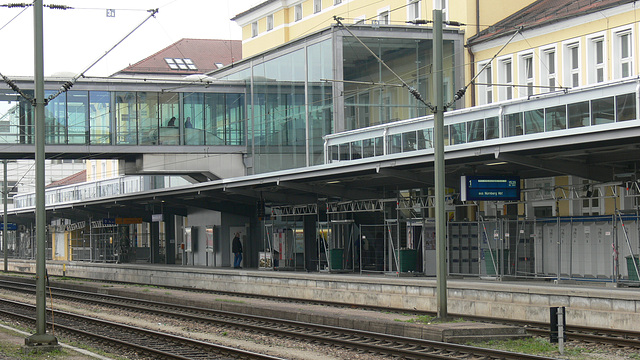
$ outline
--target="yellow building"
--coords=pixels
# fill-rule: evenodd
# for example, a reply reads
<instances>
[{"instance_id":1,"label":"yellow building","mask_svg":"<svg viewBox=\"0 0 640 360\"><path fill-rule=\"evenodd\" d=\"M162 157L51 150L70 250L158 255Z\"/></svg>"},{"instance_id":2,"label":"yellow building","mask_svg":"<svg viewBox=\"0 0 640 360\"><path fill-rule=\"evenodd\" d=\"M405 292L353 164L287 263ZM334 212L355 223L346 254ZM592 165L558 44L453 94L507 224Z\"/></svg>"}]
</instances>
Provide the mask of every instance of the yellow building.
<instances>
[{"instance_id":1,"label":"yellow building","mask_svg":"<svg viewBox=\"0 0 640 360\"><path fill-rule=\"evenodd\" d=\"M443 20L462 23L459 27L465 33L465 40L498 21L521 9L534 1L530 0L517 0L511 1L491 0L386 0L373 2L368 0L305 0L301 1L267 0L262 3L235 16L232 20L242 27L242 38L243 56L247 58L308 35L336 23L334 16L341 18L344 24L355 24L377 26L428 26L407 23L416 20L431 20L434 6L440 5L443 11ZM473 55L467 52L464 56L464 64L473 63ZM473 67L465 66L465 76L470 79L473 75ZM472 105L471 99L465 99L466 106Z\"/></svg>"},{"instance_id":2,"label":"yellow building","mask_svg":"<svg viewBox=\"0 0 640 360\"><path fill-rule=\"evenodd\" d=\"M639 12L634 1L626 0L593 2L589 1L559 1L539 0L468 39L467 46L475 59L475 71L478 75L472 105L481 105L514 99L543 96L575 88L601 86L606 95L606 85L619 80L635 77L639 74L638 61L637 31L640 23ZM612 214L618 209L633 206L632 200L614 194L615 184L602 184L574 176L565 176L527 180L527 188L556 189L555 197L564 200L536 202L529 211L539 216L564 215L578 216ZM610 104L600 104L604 111L596 111L588 101L571 104L555 113L553 108L548 108L538 117L520 117L512 125L509 119L503 119L505 131L514 131L525 134L573 128L628 120L619 118L619 110L625 106L624 101L638 101L627 97L611 97ZM559 188L579 189L580 197Z\"/></svg>"}]
</instances>

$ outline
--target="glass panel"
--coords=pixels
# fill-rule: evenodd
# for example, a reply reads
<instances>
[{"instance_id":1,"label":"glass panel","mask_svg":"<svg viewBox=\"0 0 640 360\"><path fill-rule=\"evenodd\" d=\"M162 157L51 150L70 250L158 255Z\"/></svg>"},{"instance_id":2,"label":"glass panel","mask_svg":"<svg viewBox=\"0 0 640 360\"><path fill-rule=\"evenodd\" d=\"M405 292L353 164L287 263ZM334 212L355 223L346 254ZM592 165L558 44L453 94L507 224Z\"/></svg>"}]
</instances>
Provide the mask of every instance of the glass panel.
<instances>
[{"instance_id":1,"label":"glass panel","mask_svg":"<svg viewBox=\"0 0 640 360\"><path fill-rule=\"evenodd\" d=\"M345 143L347 144L339 144L339 160L349 160L350 158L350 154L349 143Z\"/></svg>"},{"instance_id":2,"label":"glass panel","mask_svg":"<svg viewBox=\"0 0 640 360\"><path fill-rule=\"evenodd\" d=\"M499 133L499 119L496 115L496 117L486 118L485 121L485 128L486 126L485 133L485 138L486 140L499 138L500 134Z\"/></svg>"},{"instance_id":3,"label":"glass panel","mask_svg":"<svg viewBox=\"0 0 640 360\"><path fill-rule=\"evenodd\" d=\"M245 133L245 126L247 119L245 109L244 94L225 94L226 102L226 113L227 123L225 129L225 145L244 145L246 136Z\"/></svg>"},{"instance_id":4,"label":"glass panel","mask_svg":"<svg viewBox=\"0 0 640 360\"><path fill-rule=\"evenodd\" d=\"M404 89L392 87L373 87L368 84L352 83L360 81L386 83L398 81L391 72L385 68L380 68L376 59L356 39L347 36L343 38L343 46L342 50L344 55L343 71L343 79L347 81L343 84L345 97L345 120L344 129L349 130L380 124L400 119L405 119L428 115L431 112ZM416 89L424 99L429 99L432 87L430 70L424 65L433 63L432 58L432 40L428 39L423 40L387 38L372 38L362 38L362 41L387 63L407 64L403 77L408 85ZM444 78L449 84L445 98L449 99L453 98L453 90L457 88L454 79L456 78L453 52L454 48L452 41L445 41L444 48L445 73Z\"/></svg>"},{"instance_id":5,"label":"glass panel","mask_svg":"<svg viewBox=\"0 0 640 360\"><path fill-rule=\"evenodd\" d=\"M589 101L577 103L567 105L569 122L569 128L573 128L587 126L590 124L590 114Z\"/></svg>"},{"instance_id":6,"label":"glass panel","mask_svg":"<svg viewBox=\"0 0 640 360\"><path fill-rule=\"evenodd\" d=\"M252 135L255 144L254 171L259 173L306 166L307 162L306 151L306 122L305 81L307 76L305 72L305 49L300 49L254 66L254 87Z\"/></svg>"},{"instance_id":7,"label":"glass panel","mask_svg":"<svg viewBox=\"0 0 640 360\"><path fill-rule=\"evenodd\" d=\"M67 93L62 93L53 100L49 102L45 109L45 144L66 144L66 132L67 128L66 117L66 101ZM56 93L53 91L45 91L45 96L47 97Z\"/></svg>"},{"instance_id":8,"label":"glass panel","mask_svg":"<svg viewBox=\"0 0 640 360\"><path fill-rule=\"evenodd\" d=\"M517 136L523 134L523 113L515 113L513 114L509 114L505 115L505 137Z\"/></svg>"},{"instance_id":9,"label":"glass panel","mask_svg":"<svg viewBox=\"0 0 640 360\"><path fill-rule=\"evenodd\" d=\"M337 145L333 145L328 147L330 148L328 149L330 154L329 157L330 161L337 161L339 158L339 149Z\"/></svg>"},{"instance_id":10,"label":"glass panel","mask_svg":"<svg viewBox=\"0 0 640 360\"><path fill-rule=\"evenodd\" d=\"M159 119L160 123L159 140L159 144L166 145L179 145L180 141L180 119L179 98L179 94L173 93L159 93L158 97L159 101L159 112L160 110Z\"/></svg>"},{"instance_id":11,"label":"glass panel","mask_svg":"<svg viewBox=\"0 0 640 360\"><path fill-rule=\"evenodd\" d=\"M450 130L450 144L452 145L457 144L461 144L466 143L466 123L459 123L457 124L453 124L449 126Z\"/></svg>"},{"instance_id":12,"label":"glass panel","mask_svg":"<svg viewBox=\"0 0 640 360\"><path fill-rule=\"evenodd\" d=\"M138 95L140 111L139 111L140 133L140 145L154 145L158 144L159 130L158 103L158 93L154 92L139 92Z\"/></svg>"},{"instance_id":13,"label":"glass panel","mask_svg":"<svg viewBox=\"0 0 640 360\"><path fill-rule=\"evenodd\" d=\"M547 65L549 74L555 74L555 52L553 51L547 53L547 59L548 57Z\"/></svg>"},{"instance_id":14,"label":"glass panel","mask_svg":"<svg viewBox=\"0 0 640 360\"><path fill-rule=\"evenodd\" d=\"M445 146L450 145L449 132L449 126L445 125L443 128L443 136L444 144Z\"/></svg>"},{"instance_id":15,"label":"glass panel","mask_svg":"<svg viewBox=\"0 0 640 360\"><path fill-rule=\"evenodd\" d=\"M183 113L185 118L184 123L184 145L201 145L205 144L205 131L204 102L204 94L199 93L184 94L184 109Z\"/></svg>"},{"instance_id":16,"label":"glass panel","mask_svg":"<svg viewBox=\"0 0 640 360\"><path fill-rule=\"evenodd\" d=\"M553 131L557 130L566 129L566 105L561 105L559 106L553 107L545 109L546 114L545 115L545 120L546 124L545 131Z\"/></svg>"},{"instance_id":17,"label":"glass panel","mask_svg":"<svg viewBox=\"0 0 640 360\"><path fill-rule=\"evenodd\" d=\"M89 93L90 99L89 115L90 129L90 144L110 144L111 142L110 102L110 92L102 91L93 91Z\"/></svg>"},{"instance_id":18,"label":"glass panel","mask_svg":"<svg viewBox=\"0 0 640 360\"><path fill-rule=\"evenodd\" d=\"M205 129L205 143L209 145L222 145L226 144L226 138L228 129L227 126L227 109L225 105L225 94L215 94L209 93L204 95L206 124Z\"/></svg>"},{"instance_id":19,"label":"glass panel","mask_svg":"<svg viewBox=\"0 0 640 360\"><path fill-rule=\"evenodd\" d=\"M476 120L467 122L467 126L468 142L480 141L484 140L484 119L480 120Z\"/></svg>"},{"instance_id":20,"label":"glass panel","mask_svg":"<svg viewBox=\"0 0 640 360\"><path fill-rule=\"evenodd\" d=\"M579 65L578 48L579 47L575 46L570 48L571 54L571 69L578 69Z\"/></svg>"},{"instance_id":21,"label":"glass panel","mask_svg":"<svg viewBox=\"0 0 640 360\"><path fill-rule=\"evenodd\" d=\"M402 134L394 134L389 136L388 137L389 154L397 153L400 153L402 150Z\"/></svg>"},{"instance_id":22,"label":"glass panel","mask_svg":"<svg viewBox=\"0 0 640 360\"><path fill-rule=\"evenodd\" d=\"M421 131L418 131L418 145L419 149L423 149L432 148L433 146L433 129L429 128L430 129L425 129Z\"/></svg>"},{"instance_id":23,"label":"glass panel","mask_svg":"<svg viewBox=\"0 0 640 360\"><path fill-rule=\"evenodd\" d=\"M88 126L88 97L89 95L87 91L67 91L67 105L68 127L68 143L73 144L87 144Z\"/></svg>"},{"instance_id":24,"label":"glass panel","mask_svg":"<svg viewBox=\"0 0 640 360\"><path fill-rule=\"evenodd\" d=\"M537 110L527 111L524 113L525 119L525 134L530 134L535 133L544 132L544 109L535 109Z\"/></svg>"},{"instance_id":25,"label":"glass panel","mask_svg":"<svg viewBox=\"0 0 640 360\"><path fill-rule=\"evenodd\" d=\"M137 123L138 119L137 112L137 97L135 92L116 92L115 110L116 126L116 144L137 144Z\"/></svg>"},{"instance_id":26,"label":"glass panel","mask_svg":"<svg viewBox=\"0 0 640 360\"><path fill-rule=\"evenodd\" d=\"M362 158L362 141L354 141L356 142L351 142L351 159L353 160Z\"/></svg>"},{"instance_id":27,"label":"glass panel","mask_svg":"<svg viewBox=\"0 0 640 360\"><path fill-rule=\"evenodd\" d=\"M404 152L417 150L416 135L416 131L410 131L412 132L403 133L402 136L402 151Z\"/></svg>"},{"instance_id":28,"label":"glass panel","mask_svg":"<svg viewBox=\"0 0 640 360\"><path fill-rule=\"evenodd\" d=\"M629 34L625 34L620 36L621 50L621 58L623 59L628 58L630 53L629 48Z\"/></svg>"},{"instance_id":29,"label":"glass panel","mask_svg":"<svg viewBox=\"0 0 640 360\"><path fill-rule=\"evenodd\" d=\"M377 137L373 140L375 140L375 156L380 156L384 154L384 144L383 137Z\"/></svg>"},{"instance_id":30,"label":"glass panel","mask_svg":"<svg viewBox=\"0 0 640 360\"><path fill-rule=\"evenodd\" d=\"M616 105L617 121L623 121L632 120L636 119L636 98L635 93L631 93L627 94L621 95L616 96Z\"/></svg>"},{"instance_id":31,"label":"glass panel","mask_svg":"<svg viewBox=\"0 0 640 360\"><path fill-rule=\"evenodd\" d=\"M374 147L374 143L372 139L366 139L362 141L363 143L363 156L364 158L373 157L375 153L373 152L375 151Z\"/></svg>"},{"instance_id":32,"label":"glass panel","mask_svg":"<svg viewBox=\"0 0 640 360\"><path fill-rule=\"evenodd\" d=\"M308 73L307 78L308 82L309 112L309 138L308 143L310 160L309 161L310 165L316 165L322 162L323 156L324 136L333 132L333 94L332 96L333 84L330 82L320 80L332 78L333 71L332 62L326 60L333 58L332 40L326 40L312 45L307 48Z\"/></svg>"},{"instance_id":33,"label":"glass panel","mask_svg":"<svg viewBox=\"0 0 640 360\"><path fill-rule=\"evenodd\" d=\"M591 101L592 111L591 124L594 125L610 123L615 121L614 96L606 98L593 100Z\"/></svg>"},{"instance_id":34,"label":"glass panel","mask_svg":"<svg viewBox=\"0 0 640 360\"><path fill-rule=\"evenodd\" d=\"M595 42L596 52L596 64L603 64L604 59L603 48L603 41L601 40Z\"/></svg>"}]
</instances>

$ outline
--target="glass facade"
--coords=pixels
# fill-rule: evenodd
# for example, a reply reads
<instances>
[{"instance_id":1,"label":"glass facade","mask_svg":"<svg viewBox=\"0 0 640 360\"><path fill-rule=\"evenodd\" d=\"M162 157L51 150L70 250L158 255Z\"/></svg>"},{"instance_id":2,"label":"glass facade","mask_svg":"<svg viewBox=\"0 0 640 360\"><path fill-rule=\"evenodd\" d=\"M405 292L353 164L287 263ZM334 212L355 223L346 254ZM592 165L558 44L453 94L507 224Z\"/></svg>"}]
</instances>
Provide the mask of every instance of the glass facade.
<instances>
[{"instance_id":1,"label":"glass facade","mask_svg":"<svg viewBox=\"0 0 640 360\"><path fill-rule=\"evenodd\" d=\"M444 145L456 145L465 143L563 130L579 127L597 126L637 119L637 93L622 92L616 95L604 97L595 97L589 100L538 108L532 105L530 110L507 112L503 115L463 121L456 120L456 115L446 117L444 129ZM386 136L387 144L386 152L379 152L380 147L373 144L383 144L383 137L379 136L382 130L378 128L372 128L364 132L350 132L331 138L327 145L327 161L354 160L361 158L360 153L370 156L378 156L432 148L433 122L428 118L424 118L423 129L403 131L402 126L416 127L415 123L391 125L385 130L390 133ZM492 111L499 112L501 107L495 107ZM342 136L349 138L349 142L339 138ZM356 145L357 151L350 150ZM500 124L502 124L502 133L500 133ZM465 118L469 115L462 113ZM602 92L593 92L598 95ZM520 104L513 107L518 108Z\"/></svg>"},{"instance_id":2,"label":"glass facade","mask_svg":"<svg viewBox=\"0 0 640 360\"><path fill-rule=\"evenodd\" d=\"M324 137L334 133L423 116L429 113L426 106L414 98L395 76L370 53L370 49L429 102L431 94L432 50L431 30L412 27L383 30L361 26L354 30L366 47L347 32L331 28L269 52L242 61L231 68L222 69L212 75L225 80L245 80L250 95L248 105L248 153L253 159L249 173L258 173L320 164L324 163ZM444 61L445 98L449 101L453 98L453 90L462 86L462 40L462 34L452 32L445 34ZM336 159L369 157L384 154L385 144L382 137L344 145L328 156ZM431 147L430 132L399 137L385 145L401 152ZM467 130L463 127L454 127L451 141L457 143L466 142Z\"/></svg>"},{"instance_id":3,"label":"glass facade","mask_svg":"<svg viewBox=\"0 0 640 360\"><path fill-rule=\"evenodd\" d=\"M353 37L344 37L342 49L344 60L344 99L345 129L349 130L406 119L424 116L430 113L427 107L412 96L393 73L380 63L367 48L371 50L388 65L411 87L417 90L427 102L431 99L432 85L431 81L432 63L432 39L365 38L361 39L366 47ZM456 69L454 53L454 41L445 41L443 50L445 55L443 60L445 91L445 102L449 102L453 97Z\"/></svg>"},{"instance_id":4,"label":"glass facade","mask_svg":"<svg viewBox=\"0 0 640 360\"><path fill-rule=\"evenodd\" d=\"M52 145L68 144L75 145L222 145L244 146L246 142L245 128L247 120L244 93L204 93L200 92L180 93L133 91L79 91L71 90L58 96L45 106L45 143ZM0 144L34 144L35 140L33 107L29 101L22 99L14 102L0 101ZM46 96L56 93L53 91L46 91ZM32 95L32 91L25 92Z\"/></svg>"}]
</instances>

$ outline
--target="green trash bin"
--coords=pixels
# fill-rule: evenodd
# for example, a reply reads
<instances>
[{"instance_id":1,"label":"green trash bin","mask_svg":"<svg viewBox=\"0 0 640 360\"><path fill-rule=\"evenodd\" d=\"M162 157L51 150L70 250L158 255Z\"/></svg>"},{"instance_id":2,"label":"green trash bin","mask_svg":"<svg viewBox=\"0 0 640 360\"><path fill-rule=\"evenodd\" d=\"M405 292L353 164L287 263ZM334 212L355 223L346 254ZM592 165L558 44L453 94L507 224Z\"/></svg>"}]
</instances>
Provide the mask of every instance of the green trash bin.
<instances>
[{"instance_id":1,"label":"green trash bin","mask_svg":"<svg viewBox=\"0 0 640 360\"><path fill-rule=\"evenodd\" d=\"M496 276L496 269L500 272L500 266L501 262L503 266L503 274L506 274L507 268L507 264L504 259L503 255L500 259L498 255L500 253L496 250L483 249L484 260L485 264L486 274L490 276ZM506 254L508 250L504 249L502 253ZM491 254L491 253L493 253L493 258ZM493 265L495 261L495 266Z\"/></svg>"},{"instance_id":2,"label":"green trash bin","mask_svg":"<svg viewBox=\"0 0 640 360\"><path fill-rule=\"evenodd\" d=\"M635 259L635 263L639 271L640 271L639 257L638 255L631 256L630 254L630 256L626 256L627 264L628 275L628 279L631 281L639 281L638 272L637 274L636 267L634 267L633 259Z\"/></svg>"},{"instance_id":3,"label":"green trash bin","mask_svg":"<svg viewBox=\"0 0 640 360\"><path fill-rule=\"evenodd\" d=\"M329 250L330 270L343 270L343 261L344 249L340 248L335 248L337 249L331 249Z\"/></svg>"},{"instance_id":4,"label":"green trash bin","mask_svg":"<svg viewBox=\"0 0 640 360\"><path fill-rule=\"evenodd\" d=\"M416 270L417 250L413 249L401 249L397 252L398 256L399 272L412 272Z\"/></svg>"}]
</instances>

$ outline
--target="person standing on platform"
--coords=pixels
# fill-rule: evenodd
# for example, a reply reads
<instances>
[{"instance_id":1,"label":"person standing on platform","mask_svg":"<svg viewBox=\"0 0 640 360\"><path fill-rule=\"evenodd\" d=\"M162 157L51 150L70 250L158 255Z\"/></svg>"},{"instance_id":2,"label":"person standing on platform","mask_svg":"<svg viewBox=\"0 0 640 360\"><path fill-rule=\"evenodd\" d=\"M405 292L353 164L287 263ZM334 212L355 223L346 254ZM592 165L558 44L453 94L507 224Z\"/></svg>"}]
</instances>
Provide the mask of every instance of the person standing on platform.
<instances>
[{"instance_id":1,"label":"person standing on platform","mask_svg":"<svg viewBox=\"0 0 640 360\"><path fill-rule=\"evenodd\" d=\"M241 265L242 259L242 244L240 240L240 233L236 232L232 241L232 251L234 254L234 268L238 269L241 268L240 263Z\"/></svg>"},{"instance_id":2,"label":"person standing on platform","mask_svg":"<svg viewBox=\"0 0 640 360\"><path fill-rule=\"evenodd\" d=\"M167 126L170 127L175 127L175 125L176 117L174 116L168 121Z\"/></svg>"}]
</instances>

